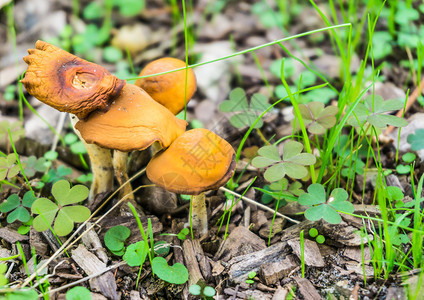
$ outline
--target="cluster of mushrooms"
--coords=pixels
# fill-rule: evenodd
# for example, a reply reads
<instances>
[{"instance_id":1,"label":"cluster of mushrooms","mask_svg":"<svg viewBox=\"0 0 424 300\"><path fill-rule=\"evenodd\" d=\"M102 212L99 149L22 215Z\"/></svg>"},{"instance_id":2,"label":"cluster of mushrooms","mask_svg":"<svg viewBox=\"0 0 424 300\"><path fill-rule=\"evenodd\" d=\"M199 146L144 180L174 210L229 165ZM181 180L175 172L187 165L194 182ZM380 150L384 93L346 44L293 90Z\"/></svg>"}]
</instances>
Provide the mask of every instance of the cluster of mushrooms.
<instances>
[{"instance_id":1,"label":"cluster of mushrooms","mask_svg":"<svg viewBox=\"0 0 424 300\"><path fill-rule=\"evenodd\" d=\"M34 49L28 49L29 55L23 58L29 66L22 82L28 92L42 102L60 111L70 113L73 127L80 138L86 145L91 164L93 179L89 198L91 202L97 195L108 193L113 189L114 174L120 186L128 180L127 167L128 153L134 150L144 150L153 144L156 153L147 165L146 172L149 179L154 183L171 192L192 195L192 225L201 234L207 233L207 218L204 191L216 189L225 184L233 175L235 168L235 153L230 144L214 133L205 129L194 129L186 131L187 122L174 116L183 109L196 90L196 79L193 71L188 69L161 75L138 79L134 85L119 79L100 66L82 59L46 42L37 41ZM184 62L174 58L161 58L150 63L141 71L140 76L149 75L177 69L186 66ZM127 201L135 203L131 185L127 184L121 191L120 197L127 195Z\"/></svg>"}]
</instances>

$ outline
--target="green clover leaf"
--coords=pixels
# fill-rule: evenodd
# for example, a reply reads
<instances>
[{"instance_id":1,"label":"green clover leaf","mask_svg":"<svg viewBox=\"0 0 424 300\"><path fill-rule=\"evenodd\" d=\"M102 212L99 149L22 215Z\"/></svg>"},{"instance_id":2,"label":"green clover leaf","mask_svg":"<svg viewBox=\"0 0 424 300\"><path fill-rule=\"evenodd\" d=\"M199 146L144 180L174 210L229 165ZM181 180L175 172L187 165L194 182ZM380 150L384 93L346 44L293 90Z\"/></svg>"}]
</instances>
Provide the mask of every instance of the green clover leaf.
<instances>
[{"instance_id":1,"label":"green clover leaf","mask_svg":"<svg viewBox=\"0 0 424 300\"><path fill-rule=\"evenodd\" d=\"M124 243L126 239L130 236L131 232L129 228L125 226L119 225L117 226L112 227L105 233L104 240L105 244L108 249L114 252L119 251L121 251L124 247Z\"/></svg>"},{"instance_id":2,"label":"green clover leaf","mask_svg":"<svg viewBox=\"0 0 424 300\"><path fill-rule=\"evenodd\" d=\"M231 112L236 113L230 117L230 122L233 126L237 128L241 128L247 126L251 127L259 115L267 109L269 105L268 100L264 95L260 94L254 94L251 99L250 105L249 106L245 91L241 88L234 88L230 93L230 99L222 102L219 109L223 112ZM255 124L254 128L259 128L263 126L263 122L264 121L260 120Z\"/></svg>"},{"instance_id":3,"label":"green clover leaf","mask_svg":"<svg viewBox=\"0 0 424 300\"><path fill-rule=\"evenodd\" d=\"M16 164L16 157L14 153L10 154L6 157L0 157L0 181L5 179L9 180L16 176L19 172L20 170L19 165Z\"/></svg>"},{"instance_id":4,"label":"green clover leaf","mask_svg":"<svg viewBox=\"0 0 424 300\"><path fill-rule=\"evenodd\" d=\"M30 208L35 200L36 199L32 192L28 190L25 194L22 200L22 202L17 194L13 194L8 197L5 202L0 205L0 211L4 213L10 212L8 213L7 220L8 223L12 223L17 220L21 221L23 223L27 222L31 219L29 212L25 207Z\"/></svg>"},{"instance_id":5,"label":"green clover leaf","mask_svg":"<svg viewBox=\"0 0 424 300\"><path fill-rule=\"evenodd\" d=\"M265 171L264 176L267 181L272 182L280 180L286 176L296 179L304 178L308 173L308 172L305 166L312 165L317 161L314 155L307 153L301 153L303 149L303 145L301 143L294 141L289 141L284 145L283 150L282 159L279 154L278 149L275 145L265 146L258 150L258 156L252 160L252 165L259 168L270 167Z\"/></svg>"},{"instance_id":6,"label":"green clover leaf","mask_svg":"<svg viewBox=\"0 0 424 300\"><path fill-rule=\"evenodd\" d=\"M24 170L25 175L29 178L34 176L37 172L45 172L47 169L50 163L46 161L47 160L43 157L38 158L38 159L34 156L30 156L23 162L25 163Z\"/></svg>"},{"instance_id":7,"label":"green clover leaf","mask_svg":"<svg viewBox=\"0 0 424 300\"><path fill-rule=\"evenodd\" d=\"M175 284L184 284L188 279L188 272L187 268L183 265L179 263L175 263L173 266L169 266L165 258L161 257L155 257L152 262L152 269L155 274L161 279L167 282Z\"/></svg>"},{"instance_id":8,"label":"green clover leaf","mask_svg":"<svg viewBox=\"0 0 424 300\"><path fill-rule=\"evenodd\" d=\"M417 151L423 149L424 149L424 129L420 128L421 129L417 129L414 134L409 134L407 138L407 141L410 145L411 143L411 149L415 151Z\"/></svg>"},{"instance_id":9,"label":"green clover leaf","mask_svg":"<svg viewBox=\"0 0 424 300\"><path fill-rule=\"evenodd\" d=\"M82 286L78 286L71 288L66 294L66 300L91 300L92 298L90 290Z\"/></svg>"},{"instance_id":10,"label":"green clover leaf","mask_svg":"<svg viewBox=\"0 0 424 300\"><path fill-rule=\"evenodd\" d=\"M351 203L347 201L348 195L346 191L341 188L337 188L332 191L328 200L327 200L324 187L320 184L313 184L308 187L308 193L302 194L299 197L299 204L310 207L305 212L305 217L311 221L316 221L322 219L331 224L339 224L341 221L341 217L337 211L343 211L341 212L351 213L354 211L354 207Z\"/></svg>"},{"instance_id":11,"label":"green clover leaf","mask_svg":"<svg viewBox=\"0 0 424 300\"><path fill-rule=\"evenodd\" d=\"M60 180L55 183L52 188L52 194L59 205L46 198L38 198L33 204L31 208L32 213L39 215L33 219L33 227L38 231L44 231L48 229L50 225L54 222L53 228L58 236L67 236L72 230L75 223L83 222L88 219L91 213L87 207L80 205L69 206L72 204L82 201L87 198L89 191L87 187L80 185L76 185L71 188L69 182L65 180Z\"/></svg>"},{"instance_id":12,"label":"green clover leaf","mask_svg":"<svg viewBox=\"0 0 424 300\"><path fill-rule=\"evenodd\" d=\"M23 124L21 121L17 121L12 123L6 120L0 122L0 138L3 140L9 140L9 135L8 130L10 130L12 137L13 141L16 142L25 135L25 129L23 128Z\"/></svg>"},{"instance_id":13,"label":"green clover leaf","mask_svg":"<svg viewBox=\"0 0 424 300\"><path fill-rule=\"evenodd\" d=\"M52 194L58 202L59 204L63 206L80 202L87 198L89 191L87 187L83 185L76 185L70 188L70 183L65 180L60 180L53 185L52 190Z\"/></svg>"},{"instance_id":14,"label":"green clover leaf","mask_svg":"<svg viewBox=\"0 0 424 300\"><path fill-rule=\"evenodd\" d=\"M139 241L138 243L132 244L128 246L123 257L123 260L126 261L128 265L132 267L137 266L141 266L143 265L148 253L149 249L149 248L148 244L143 241Z\"/></svg>"},{"instance_id":15,"label":"green clover leaf","mask_svg":"<svg viewBox=\"0 0 424 300\"><path fill-rule=\"evenodd\" d=\"M391 125L395 127L402 127L408 124L406 120L392 115L386 113L388 113L403 108L404 103L403 105L402 101L396 100L385 100L379 95L375 95L373 100L373 95L366 97L364 103L358 103L354 111L354 115L348 119L348 124L355 127L363 126L367 122L377 128L382 129L386 128L387 125Z\"/></svg>"},{"instance_id":16,"label":"green clover leaf","mask_svg":"<svg viewBox=\"0 0 424 300\"><path fill-rule=\"evenodd\" d=\"M303 120L308 131L313 134L319 135L324 134L326 130L333 127L336 123L336 117L335 117L338 112L338 108L335 106L328 106L324 108L324 103L320 102L311 102L307 104L299 104L299 109ZM298 121L296 123L296 128L300 128Z\"/></svg>"},{"instance_id":17,"label":"green clover leaf","mask_svg":"<svg viewBox=\"0 0 424 300\"><path fill-rule=\"evenodd\" d=\"M47 230L49 226L53 221L59 208L55 203L46 198L40 198L36 200L31 208L31 212L34 214L39 214L39 216L35 217L33 221L33 225L34 229L40 232Z\"/></svg>"}]
</instances>

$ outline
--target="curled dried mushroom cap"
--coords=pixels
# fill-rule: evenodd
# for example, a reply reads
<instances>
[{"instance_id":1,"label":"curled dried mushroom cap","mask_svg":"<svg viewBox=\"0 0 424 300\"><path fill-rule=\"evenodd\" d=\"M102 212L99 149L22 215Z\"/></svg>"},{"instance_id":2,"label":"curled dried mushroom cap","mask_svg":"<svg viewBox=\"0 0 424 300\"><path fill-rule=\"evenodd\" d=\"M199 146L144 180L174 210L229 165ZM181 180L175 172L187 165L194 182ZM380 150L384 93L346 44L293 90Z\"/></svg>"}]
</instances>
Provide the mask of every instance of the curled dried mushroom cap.
<instances>
[{"instance_id":1,"label":"curled dried mushroom cap","mask_svg":"<svg viewBox=\"0 0 424 300\"><path fill-rule=\"evenodd\" d=\"M147 167L146 172L148 177L151 181L169 191L177 193L196 195L208 190L214 190L225 184L229 180L233 174L236 166L235 157L235 153L231 145L226 141L217 135L206 129L200 128L187 131L176 139L169 148L153 157Z\"/></svg>"},{"instance_id":2,"label":"curled dried mushroom cap","mask_svg":"<svg viewBox=\"0 0 424 300\"><path fill-rule=\"evenodd\" d=\"M186 89L186 70L182 70L167 74L138 79L134 84L142 88L155 100L167 108L176 115L177 114L184 109L186 102L188 102L196 91L196 78L192 69L187 69L187 92ZM144 76L178 69L186 66L185 62L175 58L165 57L153 61L146 65L138 76Z\"/></svg>"},{"instance_id":3,"label":"curled dried mushroom cap","mask_svg":"<svg viewBox=\"0 0 424 300\"><path fill-rule=\"evenodd\" d=\"M87 118L78 122L75 127L87 143L93 143L105 148L114 149L126 152L134 150L142 150L147 148L153 143L157 141L164 148L168 147L178 136L184 133L187 123L177 118L167 109L152 99L143 89L131 84L126 84L123 88L119 96L115 98L106 111L95 111Z\"/></svg>"},{"instance_id":4,"label":"curled dried mushroom cap","mask_svg":"<svg viewBox=\"0 0 424 300\"><path fill-rule=\"evenodd\" d=\"M118 95L126 82L112 75L104 68L96 64L84 60L48 43L41 41L37 41L34 49L28 49L29 55L24 57L24 61L29 65L22 82L28 92L44 103L60 111L68 112L74 114L80 119L85 118L88 114L97 109L104 109L114 97Z\"/></svg>"}]
</instances>

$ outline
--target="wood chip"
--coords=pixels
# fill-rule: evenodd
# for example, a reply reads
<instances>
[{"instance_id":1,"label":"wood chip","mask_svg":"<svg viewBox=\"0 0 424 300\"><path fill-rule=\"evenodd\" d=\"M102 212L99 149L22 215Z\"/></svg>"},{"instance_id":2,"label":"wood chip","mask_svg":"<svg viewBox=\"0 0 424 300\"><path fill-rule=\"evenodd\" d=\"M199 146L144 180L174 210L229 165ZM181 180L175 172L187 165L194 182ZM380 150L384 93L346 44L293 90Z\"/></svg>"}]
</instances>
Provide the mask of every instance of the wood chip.
<instances>
[{"instance_id":1,"label":"wood chip","mask_svg":"<svg viewBox=\"0 0 424 300\"><path fill-rule=\"evenodd\" d=\"M140 297L140 292L139 292L135 290L134 290L130 292L130 300L142 300L141 295Z\"/></svg>"},{"instance_id":2,"label":"wood chip","mask_svg":"<svg viewBox=\"0 0 424 300\"><path fill-rule=\"evenodd\" d=\"M344 256L350 259L358 262L362 262L362 252L360 247L346 247L343 253ZM364 248L364 260L366 261L370 261L371 259L371 255L370 250L368 246L367 246L365 247Z\"/></svg>"},{"instance_id":3,"label":"wood chip","mask_svg":"<svg viewBox=\"0 0 424 300\"><path fill-rule=\"evenodd\" d=\"M107 264L108 260L108 257L106 252L102 245L102 244L99 237L96 232L92 229L82 236L82 241L86 246L88 248L93 251L95 251L97 256L100 260L106 264ZM92 223L88 222L86 225L86 228L90 228L92 224Z\"/></svg>"},{"instance_id":4,"label":"wood chip","mask_svg":"<svg viewBox=\"0 0 424 300\"><path fill-rule=\"evenodd\" d=\"M295 260L293 255L288 255L284 260L277 262L272 262L261 265L259 271L262 280L268 285L274 284L281 279L286 276L294 269L299 266Z\"/></svg>"},{"instance_id":5,"label":"wood chip","mask_svg":"<svg viewBox=\"0 0 424 300\"><path fill-rule=\"evenodd\" d=\"M272 295L271 293L267 293L257 290L247 290L243 292L248 296L244 299L257 299L266 300L270 300L272 299Z\"/></svg>"},{"instance_id":6,"label":"wood chip","mask_svg":"<svg viewBox=\"0 0 424 300\"><path fill-rule=\"evenodd\" d=\"M5 248L1 247L0 248L0 258L4 258L12 256L12 255L11 251ZM2 261L0 261L1 264L4 264L8 262L4 260Z\"/></svg>"},{"instance_id":7,"label":"wood chip","mask_svg":"<svg viewBox=\"0 0 424 300\"><path fill-rule=\"evenodd\" d=\"M32 227L31 226L30 233L30 243L31 247L34 247L36 254L37 254L43 257L47 256L47 255L49 251L48 246L46 242L40 232L38 232Z\"/></svg>"},{"instance_id":8,"label":"wood chip","mask_svg":"<svg viewBox=\"0 0 424 300\"><path fill-rule=\"evenodd\" d=\"M281 241L287 241L299 237L301 231L303 230L307 232L313 227L317 229L320 233L320 228L322 228L322 222L320 221L316 221L314 222L306 220L298 224L296 224L287 228L282 231L282 236Z\"/></svg>"},{"instance_id":9,"label":"wood chip","mask_svg":"<svg viewBox=\"0 0 424 300\"><path fill-rule=\"evenodd\" d=\"M395 300L402 300L407 298L405 293L405 289L402 287L389 287L387 291L386 298L386 299Z\"/></svg>"},{"instance_id":10,"label":"wood chip","mask_svg":"<svg viewBox=\"0 0 424 300\"><path fill-rule=\"evenodd\" d=\"M287 289L280 286L279 286L275 292L272 298L272 300L279 300L286 299L287 295L288 295L288 291Z\"/></svg>"},{"instance_id":11,"label":"wood chip","mask_svg":"<svg viewBox=\"0 0 424 300\"><path fill-rule=\"evenodd\" d=\"M225 269L225 268L221 263L220 261L214 262L216 261L211 261L212 269L212 276L215 277L221 274Z\"/></svg>"},{"instance_id":12,"label":"wood chip","mask_svg":"<svg viewBox=\"0 0 424 300\"><path fill-rule=\"evenodd\" d=\"M368 242L373 240L373 236L369 233L367 237L361 237L358 232L357 228L349 225L343 221L341 223L336 225L327 223L323 223L322 231L318 230L326 237L326 241L329 243L333 242L336 245L355 246L359 246L362 244L367 244Z\"/></svg>"},{"instance_id":13,"label":"wood chip","mask_svg":"<svg viewBox=\"0 0 424 300\"><path fill-rule=\"evenodd\" d=\"M27 235L23 235L19 234L16 230L13 229L8 226L0 228L0 238L1 238L12 244L16 244L16 242L20 242L29 240L29 238Z\"/></svg>"},{"instance_id":14,"label":"wood chip","mask_svg":"<svg viewBox=\"0 0 424 300\"><path fill-rule=\"evenodd\" d=\"M268 222L268 220L263 210L258 210L252 213L251 222L254 224L252 229L254 232L258 232L261 227Z\"/></svg>"},{"instance_id":15,"label":"wood chip","mask_svg":"<svg viewBox=\"0 0 424 300\"><path fill-rule=\"evenodd\" d=\"M354 273L362 280L363 280L364 276L364 271L361 263L351 262L346 262L345 266L347 270ZM374 270L372 266L365 265L365 275L367 279L370 279L374 277Z\"/></svg>"},{"instance_id":16,"label":"wood chip","mask_svg":"<svg viewBox=\"0 0 424 300\"><path fill-rule=\"evenodd\" d=\"M265 263L282 261L286 258L288 254L287 243L280 242L265 249L244 255L238 256L233 258L228 262L228 266L229 270L228 272L230 277L234 282L239 283L244 282L248 277L248 273L253 271L258 272L261 266Z\"/></svg>"},{"instance_id":17,"label":"wood chip","mask_svg":"<svg viewBox=\"0 0 424 300\"><path fill-rule=\"evenodd\" d=\"M81 244L76 249L72 251L72 258L84 271L88 275L92 275L101 272L106 268L106 264L99 259L94 254L89 251ZM113 272L109 271L97 277L93 278L89 280L90 286L93 291L100 292L106 297L110 299L118 299L117 288Z\"/></svg>"},{"instance_id":18,"label":"wood chip","mask_svg":"<svg viewBox=\"0 0 424 300\"><path fill-rule=\"evenodd\" d=\"M285 224L286 224L287 220L283 218L276 218L272 224L272 219L267 222L259 231L259 233L260 237L265 238L269 238L269 237L271 233L271 238L282 231ZM271 230L271 224L272 226L272 233Z\"/></svg>"},{"instance_id":19,"label":"wood chip","mask_svg":"<svg viewBox=\"0 0 424 300\"><path fill-rule=\"evenodd\" d=\"M300 292L304 298L306 300L312 300L321 299L321 296L309 280L304 278L294 277L296 278L294 278L298 286Z\"/></svg>"},{"instance_id":20,"label":"wood chip","mask_svg":"<svg viewBox=\"0 0 424 300\"><path fill-rule=\"evenodd\" d=\"M316 242L305 239L304 242L304 260L306 265L314 267L324 267L325 264ZM293 250L293 251L300 260L302 258L301 257L300 239L293 239L288 241L288 243Z\"/></svg>"},{"instance_id":21,"label":"wood chip","mask_svg":"<svg viewBox=\"0 0 424 300\"><path fill-rule=\"evenodd\" d=\"M246 299L247 297L247 295L245 293L236 291L235 289L230 288L226 288L225 287L224 292L226 295L234 296L233 300L236 297L243 298L241 299Z\"/></svg>"},{"instance_id":22,"label":"wood chip","mask_svg":"<svg viewBox=\"0 0 424 300\"><path fill-rule=\"evenodd\" d=\"M200 280L204 280L204 279L200 270L198 262L196 256L196 251L197 247L195 246L196 240L192 241L193 240L185 240L183 244L183 251L185 263L190 275L189 280L189 286L193 284L198 284L196 283Z\"/></svg>"},{"instance_id":23,"label":"wood chip","mask_svg":"<svg viewBox=\"0 0 424 300\"><path fill-rule=\"evenodd\" d=\"M233 257L234 257L256 251L266 248L265 241L263 240L243 226L240 226L235 228L224 242L219 249L214 258L215 262L217 260L229 261Z\"/></svg>"}]
</instances>

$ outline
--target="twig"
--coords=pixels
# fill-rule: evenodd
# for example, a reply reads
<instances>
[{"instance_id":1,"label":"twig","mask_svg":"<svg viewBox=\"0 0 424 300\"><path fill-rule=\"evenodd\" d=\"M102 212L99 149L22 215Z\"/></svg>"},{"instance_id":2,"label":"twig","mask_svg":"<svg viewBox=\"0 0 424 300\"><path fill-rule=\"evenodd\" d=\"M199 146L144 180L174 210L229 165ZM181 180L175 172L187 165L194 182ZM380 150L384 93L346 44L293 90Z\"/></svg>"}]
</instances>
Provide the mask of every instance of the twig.
<instances>
[{"instance_id":1,"label":"twig","mask_svg":"<svg viewBox=\"0 0 424 300\"><path fill-rule=\"evenodd\" d=\"M52 294L54 293L68 288L86 281L101 275L106 272L119 267L126 264L126 261L122 261L120 262L110 266L99 272L88 276L83 278L76 281L60 287L49 291L48 292L47 294ZM39 295L39 299L40 298L44 295Z\"/></svg>"},{"instance_id":2,"label":"twig","mask_svg":"<svg viewBox=\"0 0 424 300\"><path fill-rule=\"evenodd\" d=\"M405 107L405 111L404 110L404 109L399 110L396 115L397 117L401 117L405 114L403 113L408 111L415 102L420 95L423 90L424 86L424 77L423 77L418 87L416 87L412 94L408 97ZM384 135L388 136L386 135L390 134L393 131L395 127L391 125L385 130ZM421 92L420 90L421 87Z\"/></svg>"},{"instance_id":3,"label":"twig","mask_svg":"<svg viewBox=\"0 0 424 300\"><path fill-rule=\"evenodd\" d=\"M274 210L258 202L246 197L239 194L228 189L224 187L220 187L219 189L229 193L240 198L244 201L259 207L263 209L271 212L274 213ZM300 222L282 214L278 212L276 212L276 215L280 217L284 218L291 222L298 224L300 223Z\"/></svg>"},{"instance_id":4,"label":"twig","mask_svg":"<svg viewBox=\"0 0 424 300\"><path fill-rule=\"evenodd\" d=\"M66 113L61 113L59 117L58 124L57 122L56 132L54 136L54 139L52 143L51 151L56 151L57 145L59 140L60 134L61 133L64 126L64 123L66 118L68 114Z\"/></svg>"}]
</instances>

